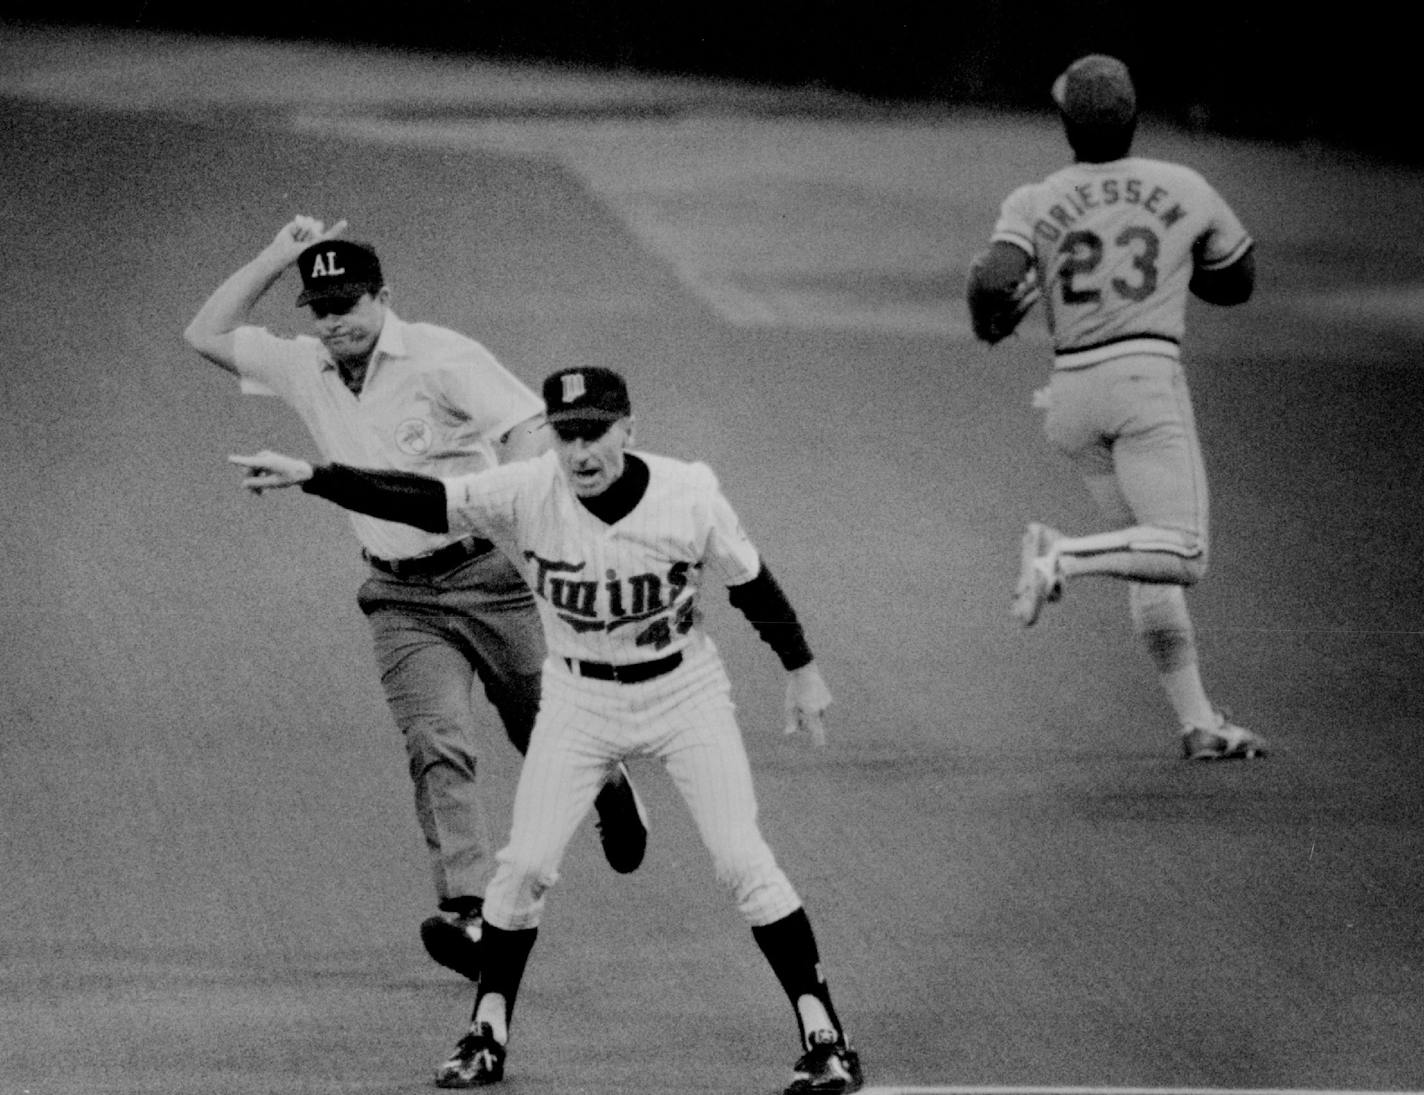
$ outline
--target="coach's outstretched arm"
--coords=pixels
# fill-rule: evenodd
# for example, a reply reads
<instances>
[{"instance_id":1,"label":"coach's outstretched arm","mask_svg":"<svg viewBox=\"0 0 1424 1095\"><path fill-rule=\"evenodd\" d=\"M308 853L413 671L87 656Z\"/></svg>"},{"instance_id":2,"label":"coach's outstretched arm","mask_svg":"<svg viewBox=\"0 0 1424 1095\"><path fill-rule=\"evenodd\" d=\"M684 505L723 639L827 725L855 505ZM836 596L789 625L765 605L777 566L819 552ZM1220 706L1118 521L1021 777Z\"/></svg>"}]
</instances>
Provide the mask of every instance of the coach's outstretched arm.
<instances>
[{"instance_id":1,"label":"coach's outstretched arm","mask_svg":"<svg viewBox=\"0 0 1424 1095\"><path fill-rule=\"evenodd\" d=\"M300 486L304 492L327 499L346 509L382 519L414 526L430 532L448 532L449 528L445 487L439 479L416 473L362 469L339 464L313 466L308 461L265 450L250 456L230 455L228 461L249 471L242 485L256 495L270 489Z\"/></svg>"},{"instance_id":2,"label":"coach's outstretched arm","mask_svg":"<svg viewBox=\"0 0 1424 1095\"><path fill-rule=\"evenodd\" d=\"M336 236L346 229L347 222L342 220L328 230L320 219L302 215L296 217L281 229L263 251L231 275L216 289L184 331L184 336L189 345L204 357L230 372L237 373L233 332L247 321L255 304L310 245Z\"/></svg>"}]
</instances>

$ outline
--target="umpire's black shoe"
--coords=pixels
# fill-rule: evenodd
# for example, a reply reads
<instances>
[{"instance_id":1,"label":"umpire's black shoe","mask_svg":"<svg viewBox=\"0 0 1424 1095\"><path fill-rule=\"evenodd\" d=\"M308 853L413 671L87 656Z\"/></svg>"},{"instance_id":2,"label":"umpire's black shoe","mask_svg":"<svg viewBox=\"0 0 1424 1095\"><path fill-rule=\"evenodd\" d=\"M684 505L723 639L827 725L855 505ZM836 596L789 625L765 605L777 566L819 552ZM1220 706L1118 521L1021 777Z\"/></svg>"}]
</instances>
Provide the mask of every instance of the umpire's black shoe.
<instances>
[{"instance_id":1,"label":"umpire's black shoe","mask_svg":"<svg viewBox=\"0 0 1424 1095\"><path fill-rule=\"evenodd\" d=\"M641 865L645 855L648 831L646 810L632 785L626 767L620 763L614 776L600 790L594 803L597 814L596 824L606 859L612 868L619 873L631 873Z\"/></svg>"},{"instance_id":2,"label":"umpire's black shoe","mask_svg":"<svg viewBox=\"0 0 1424 1095\"><path fill-rule=\"evenodd\" d=\"M841 1095L859 1090L864 1082L858 1054L833 1030L811 1032L807 1051L795 1064L791 1083L784 1089L784 1095Z\"/></svg>"},{"instance_id":3,"label":"umpire's black shoe","mask_svg":"<svg viewBox=\"0 0 1424 1095\"><path fill-rule=\"evenodd\" d=\"M482 916L478 910L463 916L448 915L431 917L422 922L420 929L421 939L428 953L433 960L475 982L480 981L481 971L480 941L482 936Z\"/></svg>"},{"instance_id":4,"label":"umpire's black shoe","mask_svg":"<svg viewBox=\"0 0 1424 1095\"><path fill-rule=\"evenodd\" d=\"M506 1048L493 1037L493 1029L488 1023L480 1023L461 1038L451 1056L438 1067L435 1084L443 1088L469 1088L497 1083L503 1079Z\"/></svg>"}]
</instances>

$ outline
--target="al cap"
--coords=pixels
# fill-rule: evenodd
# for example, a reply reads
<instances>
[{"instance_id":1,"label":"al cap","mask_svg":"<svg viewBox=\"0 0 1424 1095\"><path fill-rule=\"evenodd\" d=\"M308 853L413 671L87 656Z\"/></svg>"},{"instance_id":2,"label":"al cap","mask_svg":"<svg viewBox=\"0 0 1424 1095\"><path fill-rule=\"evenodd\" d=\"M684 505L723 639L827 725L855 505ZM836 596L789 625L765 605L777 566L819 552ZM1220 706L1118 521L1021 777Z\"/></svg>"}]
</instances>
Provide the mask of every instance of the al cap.
<instances>
[{"instance_id":1,"label":"al cap","mask_svg":"<svg viewBox=\"0 0 1424 1095\"><path fill-rule=\"evenodd\" d=\"M543 396L546 408L546 420L551 424L570 421L615 421L631 413L631 404L624 379L611 369L599 367L575 367L557 371L546 378L543 384Z\"/></svg>"},{"instance_id":2,"label":"al cap","mask_svg":"<svg viewBox=\"0 0 1424 1095\"><path fill-rule=\"evenodd\" d=\"M1090 54L1075 61L1057 78L1052 88L1052 97L1068 120L1078 125L1097 127L1125 126L1135 118L1137 107L1135 89L1126 65L1116 58L1100 54Z\"/></svg>"},{"instance_id":3,"label":"al cap","mask_svg":"<svg viewBox=\"0 0 1424 1095\"><path fill-rule=\"evenodd\" d=\"M376 292L385 284L377 255L370 245L352 241L333 239L311 245L300 253L297 263L304 287L296 301L297 308L324 299L358 296L367 291Z\"/></svg>"}]
</instances>

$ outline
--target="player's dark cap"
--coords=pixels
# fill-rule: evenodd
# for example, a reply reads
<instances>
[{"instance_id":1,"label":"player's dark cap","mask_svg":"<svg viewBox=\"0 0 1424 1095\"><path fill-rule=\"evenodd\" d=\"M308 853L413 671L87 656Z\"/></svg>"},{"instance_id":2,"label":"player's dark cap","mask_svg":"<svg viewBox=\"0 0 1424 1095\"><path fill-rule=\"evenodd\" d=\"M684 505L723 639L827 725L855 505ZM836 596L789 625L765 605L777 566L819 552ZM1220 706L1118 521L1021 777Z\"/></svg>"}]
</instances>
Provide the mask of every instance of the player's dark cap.
<instances>
[{"instance_id":1,"label":"player's dark cap","mask_svg":"<svg viewBox=\"0 0 1424 1095\"><path fill-rule=\"evenodd\" d=\"M365 292L376 293L384 284L383 274L375 250L368 244L353 241L333 239L311 245L300 253L297 263L304 287L296 301L297 308L325 300L358 298Z\"/></svg>"},{"instance_id":2,"label":"player's dark cap","mask_svg":"<svg viewBox=\"0 0 1424 1095\"><path fill-rule=\"evenodd\" d=\"M548 376L542 385L548 424L553 425L569 422L595 422L610 423L631 414L631 404L626 384L622 376L610 369L590 366L562 369Z\"/></svg>"},{"instance_id":3,"label":"player's dark cap","mask_svg":"<svg viewBox=\"0 0 1424 1095\"><path fill-rule=\"evenodd\" d=\"M1116 58L1101 54L1091 54L1075 60L1055 81L1052 88L1052 96L1066 119L1075 125L1102 129L1126 126L1135 119L1137 106L1135 89L1127 66Z\"/></svg>"}]
</instances>

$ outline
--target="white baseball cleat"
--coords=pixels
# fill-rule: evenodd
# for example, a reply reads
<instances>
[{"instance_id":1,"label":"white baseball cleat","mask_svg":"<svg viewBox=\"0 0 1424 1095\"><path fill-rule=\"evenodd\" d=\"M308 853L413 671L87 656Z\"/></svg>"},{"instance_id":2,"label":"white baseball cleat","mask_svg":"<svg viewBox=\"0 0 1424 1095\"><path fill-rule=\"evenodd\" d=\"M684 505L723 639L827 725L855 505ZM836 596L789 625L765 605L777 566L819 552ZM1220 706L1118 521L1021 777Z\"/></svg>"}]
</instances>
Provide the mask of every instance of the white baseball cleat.
<instances>
[{"instance_id":1,"label":"white baseball cleat","mask_svg":"<svg viewBox=\"0 0 1424 1095\"><path fill-rule=\"evenodd\" d=\"M1182 727L1182 744L1184 758L1194 761L1204 761L1234 759L1253 759L1267 756L1267 743L1263 737L1232 723L1220 712L1216 712L1216 725L1210 727L1186 726Z\"/></svg>"},{"instance_id":2,"label":"white baseball cleat","mask_svg":"<svg viewBox=\"0 0 1424 1095\"><path fill-rule=\"evenodd\" d=\"M1044 604L1057 601L1062 597L1063 579L1055 547L1060 537L1059 533L1045 525L1034 522L1028 525L1022 541L1020 571L1011 613L1024 626L1030 626L1036 621Z\"/></svg>"}]
</instances>

